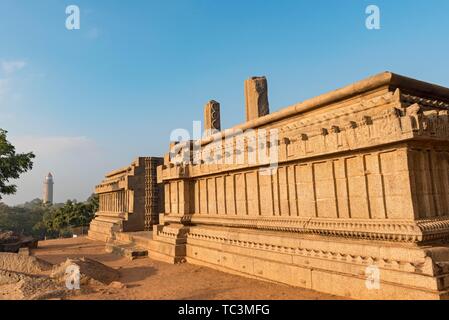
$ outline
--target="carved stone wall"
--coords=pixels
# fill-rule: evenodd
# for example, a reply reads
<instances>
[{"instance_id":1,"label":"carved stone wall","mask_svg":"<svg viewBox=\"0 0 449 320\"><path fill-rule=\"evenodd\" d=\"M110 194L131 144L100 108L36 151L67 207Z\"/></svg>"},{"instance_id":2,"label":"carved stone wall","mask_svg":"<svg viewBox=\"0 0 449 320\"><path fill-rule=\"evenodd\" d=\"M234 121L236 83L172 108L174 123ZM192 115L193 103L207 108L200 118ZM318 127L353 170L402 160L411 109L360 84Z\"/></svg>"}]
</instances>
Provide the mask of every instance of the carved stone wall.
<instances>
[{"instance_id":1,"label":"carved stone wall","mask_svg":"<svg viewBox=\"0 0 449 320\"><path fill-rule=\"evenodd\" d=\"M160 158L145 158L145 223L144 230L148 231L152 230L153 226L159 223L159 215L163 207L163 201L164 195L163 186L157 183L157 166L161 165L164 161Z\"/></svg>"},{"instance_id":2,"label":"carved stone wall","mask_svg":"<svg viewBox=\"0 0 449 320\"><path fill-rule=\"evenodd\" d=\"M193 150L193 162L173 164L168 158L158 169L158 179L165 187L165 212L160 218L162 224L155 226L153 250L157 258L173 262L182 260L251 276L358 298L430 298L444 298L449 287L439 279L449 279L449 249L445 244L449 236L449 128L448 110L449 89L388 73L384 73L346 87L223 131L200 141L185 143L183 151ZM381 289L374 291L365 288L364 269L373 265L381 270ZM276 155L274 164L273 158L259 157L263 155Z\"/></svg>"},{"instance_id":3,"label":"carved stone wall","mask_svg":"<svg viewBox=\"0 0 449 320\"><path fill-rule=\"evenodd\" d=\"M157 184L156 173L158 165L162 164L163 160L161 158L147 157L139 157L131 165L107 174L105 180L95 188L95 192L99 197L99 208L95 218L91 223L89 231L89 237L105 241L107 241L113 238L115 232L122 232L150 230L152 226L158 223L158 215L161 208L160 204L163 193L160 192L161 186Z\"/></svg>"}]
</instances>

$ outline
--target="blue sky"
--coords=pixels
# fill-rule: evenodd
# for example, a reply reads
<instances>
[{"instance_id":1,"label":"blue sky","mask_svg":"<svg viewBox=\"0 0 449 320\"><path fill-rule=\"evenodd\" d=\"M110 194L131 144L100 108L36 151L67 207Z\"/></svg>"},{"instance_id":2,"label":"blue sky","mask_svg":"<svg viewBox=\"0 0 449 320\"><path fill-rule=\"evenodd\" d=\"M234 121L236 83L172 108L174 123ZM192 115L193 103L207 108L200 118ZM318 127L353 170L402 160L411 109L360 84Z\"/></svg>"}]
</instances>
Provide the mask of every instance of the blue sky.
<instances>
[{"instance_id":1,"label":"blue sky","mask_svg":"<svg viewBox=\"0 0 449 320\"><path fill-rule=\"evenodd\" d=\"M15 204L41 196L43 178L49 170L55 174L55 201L64 201L70 198L85 199L107 171L126 165L139 155L161 155L168 150L170 132L176 128L192 128L192 120L201 120L203 106L210 98L221 102L222 127L228 127L244 121L243 81L250 76L263 75L268 76L270 107L273 111L386 70L440 84L449 87L449 0L414 1L410 0L381 1L335 0L303 1L299 0L172 0L168 1L136 0L131 1L113 0L0 0L0 127L8 130L10 139L20 151L34 150L38 156L33 171L24 175L18 182L19 188L17 195L4 198L6 203ZM77 4L81 11L81 29L69 31L65 27L65 7ZM378 5L381 15L381 30L368 30L365 26L365 8L371 4Z\"/></svg>"}]
</instances>

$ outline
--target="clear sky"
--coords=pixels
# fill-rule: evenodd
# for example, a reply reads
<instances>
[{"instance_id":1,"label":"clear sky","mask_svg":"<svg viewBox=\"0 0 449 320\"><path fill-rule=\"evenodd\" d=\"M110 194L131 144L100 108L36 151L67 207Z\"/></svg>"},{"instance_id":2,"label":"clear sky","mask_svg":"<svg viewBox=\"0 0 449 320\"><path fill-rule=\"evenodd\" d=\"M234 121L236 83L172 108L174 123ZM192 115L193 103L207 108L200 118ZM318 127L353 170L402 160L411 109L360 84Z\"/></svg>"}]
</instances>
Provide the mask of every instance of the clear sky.
<instances>
[{"instance_id":1,"label":"clear sky","mask_svg":"<svg viewBox=\"0 0 449 320\"><path fill-rule=\"evenodd\" d=\"M330 0L307 1L295 0L88 0L0 0L0 127L8 130L10 139L20 151L34 151L37 156L33 171L24 175L18 182L19 190L15 196L4 197L7 204L16 204L42 196L42 181L50 170L55 176L55 200L59 202L74 198L84 201L106 172L128 164L137 156L161 155L168 150L170 132L176 128L192 128L192 120L201 120L204 105L210 98L221 102L222 124L224 128L240 123L244 120L243 81L250 76L265 75L269 82L270 109L273 111L375 74L387 70L449 87L449 0L396 0L392 1ZM81 29L68 31L65 26L67 5L78 5L81 11ZM365 27L366 7L372 3L380 8L381 30L369 30Z\"/></svg>"}]
</instances>

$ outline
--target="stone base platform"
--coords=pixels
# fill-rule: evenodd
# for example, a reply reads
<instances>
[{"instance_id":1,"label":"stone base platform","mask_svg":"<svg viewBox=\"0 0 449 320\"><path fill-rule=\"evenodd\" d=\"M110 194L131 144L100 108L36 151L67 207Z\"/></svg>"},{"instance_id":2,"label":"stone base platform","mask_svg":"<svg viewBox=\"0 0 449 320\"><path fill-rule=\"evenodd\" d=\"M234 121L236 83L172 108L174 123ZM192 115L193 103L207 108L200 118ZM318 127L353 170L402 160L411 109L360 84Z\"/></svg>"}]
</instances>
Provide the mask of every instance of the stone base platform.
<instances>
[{"instance_id":1,"label":"stone base platform","mask_svg":"<svg viewBox=\"0 0 449 320\"><path fill-rule=\"evenodd\" d=\"M122 227L123 219L116 217L110 217L98 216L91 222L88 233L88 238L104 242L108 242L114 240L115 234L121 231Z\"/></svg>"},{"instance_id":2,"label":"stone base platform","mask_svg":"<svg viewBox=\"0 0 449 320\"><path fill-rule=\"evenodd\" d=\"M177 264L186 262L186 233L188 229L181 225L172 225L168 226L158 225L154 226L153 241L151 241L149 249L150 253L150 257L164 262Z\"/></svg>"},{"instance_id":3,"label":"stone base platform","mask_svg":"<svg viewBox=\"0 0 449 320\"><path fill-rule=\"evenodd\" d=\"M107 250L133 259L147 256L153 259L174 264L183 262L210 267L217 270L242 276L304 288L326 293L358 299L396 299L425 300L449 299L449 245L420 246L408 243L393 243L385 241L360 240L259 230L208 226L185 226L180 224L156 225L153 232L115 232L113 240L106 245Z\"/></svg>"},{"instance_id":4,"label":"stone base platform","mask_svg":"<svg viewBox=\"0 0 449 320\"><path fill-rule=\"evenodd\" d=\"M150 257L172 263L184 261L194 264L206 266L215 269L244 276L310 289L326 293L360 299L449 299L449 246L420 247L412 244L398 244L360 240L352 240L310 235L299 235L246 229L205 226L193 226L189 228L180 226L167 225L157 227L149 248ZM378 272L378 282L375 281Z\"/></svg>"},{"instance_id":5,"label":"stone base platform","mask_svg":"<svg viewBox=\"0 0 449 320\"><path fill-rule=\"evenodd\" d=\"M115 232L112 238L109 239L106 245L106 251L128 257L139 255L144 255L156 260L174 264L186 262L185 254L186 255L185 241L181 240L171 239L168 237L155 236L153 231L144 231L140 232ZM162 226L155 226L156 230L157 227L161 228Z\"/></svg>"}]
</instances>

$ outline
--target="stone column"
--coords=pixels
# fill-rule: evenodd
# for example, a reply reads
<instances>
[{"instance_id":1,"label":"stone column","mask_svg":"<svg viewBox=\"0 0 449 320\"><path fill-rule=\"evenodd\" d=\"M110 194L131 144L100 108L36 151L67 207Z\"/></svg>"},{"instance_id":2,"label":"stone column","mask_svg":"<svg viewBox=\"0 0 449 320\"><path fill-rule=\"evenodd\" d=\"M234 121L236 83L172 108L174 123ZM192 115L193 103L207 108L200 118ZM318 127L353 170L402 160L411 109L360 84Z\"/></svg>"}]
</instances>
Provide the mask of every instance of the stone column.
<instances>
[{"instance_id":1,"label":"stone column","mask_svg":"<svg viewBox=\"0 0 449 320\"><path fill-rule=\"evenodd\" d=\"M134 213L134 191L132 190L128 190L128 213Z\"/></svg>"},{"instance_id":2,"label":"stone column","mask_svg":"<svg viewBox=\"0 0 449 320\"><path fill-rule=\"evenodd\" d=\"M208 136L212 134L217 131L221 131L220 114L220 103L216 101L212 100L206 104L204 111L204 125L205 135Z\"/></svg>"},{"instance_id":3,"label":"stone column","mask_svg":"<svg viewBox=\"0 0 449 320\"><path fill-rule=\"evenodd\" d=\"M264 77L253 77L245 81L245 97L246 117L246 121L250 121L269 114L268 89L267 79Z\"/></svg>"}]
</instances>

